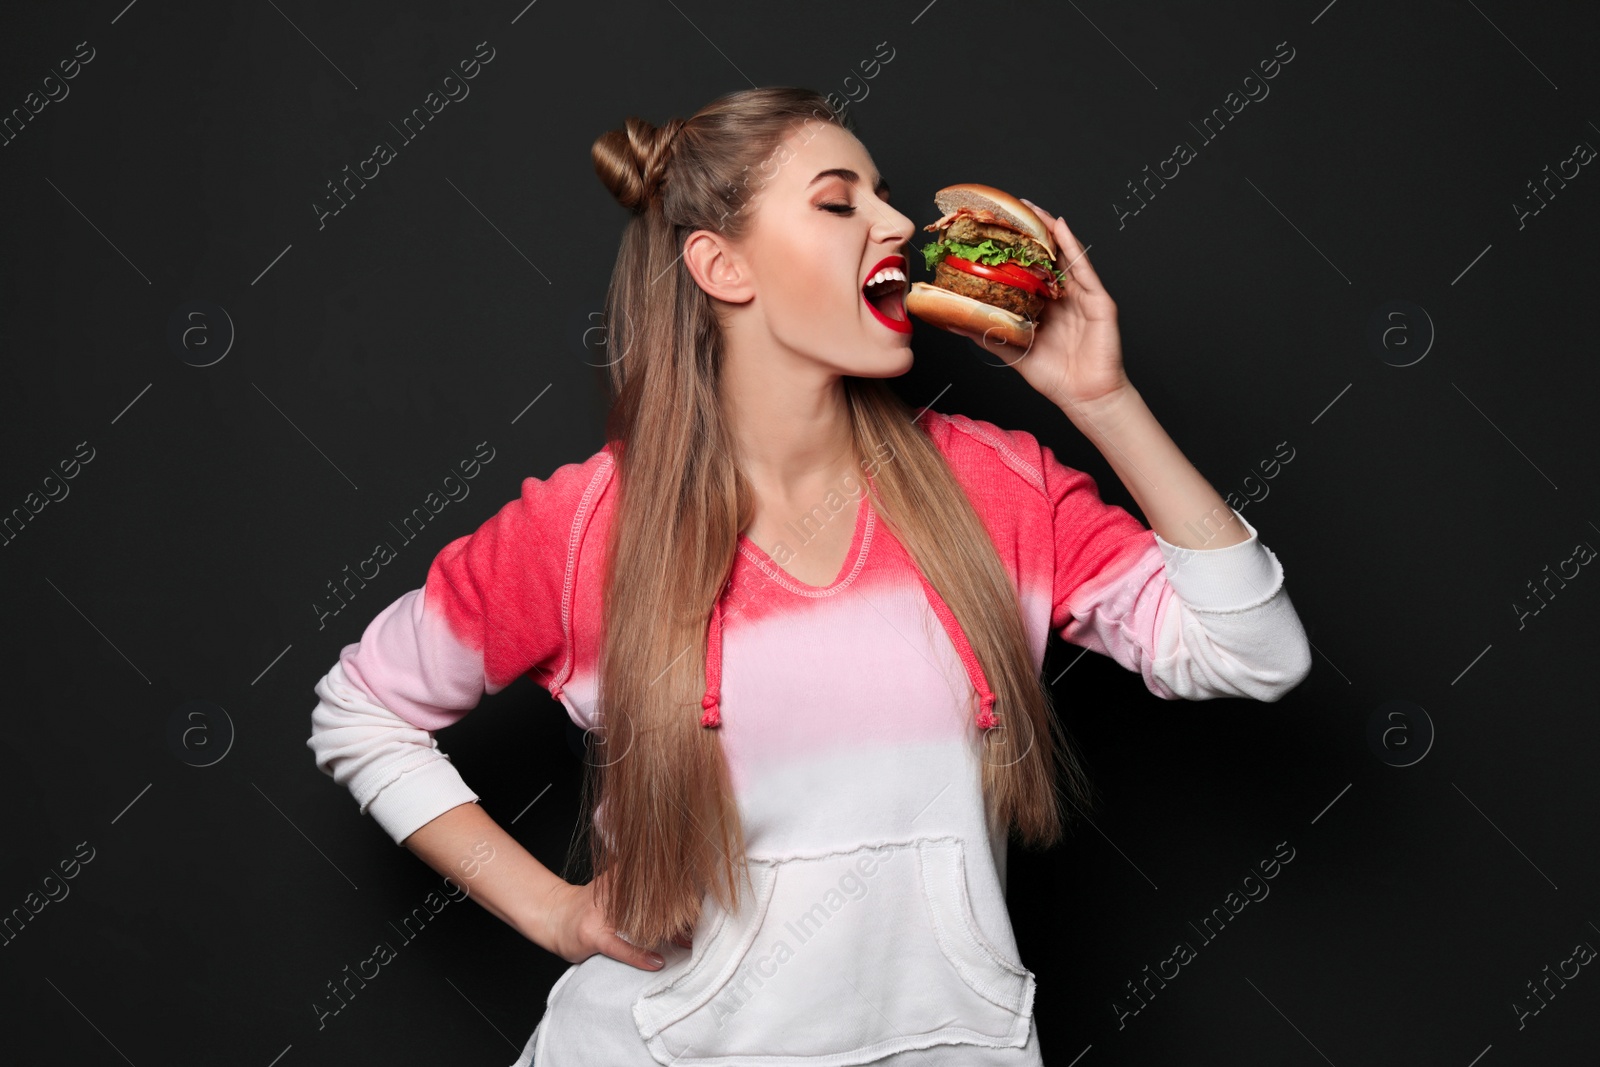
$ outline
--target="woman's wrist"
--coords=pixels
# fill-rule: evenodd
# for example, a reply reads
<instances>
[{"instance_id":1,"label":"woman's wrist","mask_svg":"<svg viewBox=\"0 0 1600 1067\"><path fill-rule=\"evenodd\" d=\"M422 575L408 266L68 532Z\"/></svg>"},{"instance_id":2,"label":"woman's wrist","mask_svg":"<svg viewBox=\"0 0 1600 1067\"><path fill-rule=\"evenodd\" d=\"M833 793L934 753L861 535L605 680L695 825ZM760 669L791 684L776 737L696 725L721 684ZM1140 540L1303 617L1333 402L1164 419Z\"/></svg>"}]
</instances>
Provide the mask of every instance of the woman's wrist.
<instances>
[{"instance_id":1,"label":"woman's wrist","mask_svg":"<svg viewBox=\"0 0 1600 1067\"><path fill-rule=\"evenodd\" d=\"M563 889L570 888L570 884L540 864L539 869L545 877L536 881L525 893L519 894L513 905L512 917L506 920L526 938L550 952L555 953L555 924L553 919Z\"/></svg>"},{"instance_id":2,"label":"woman's wrist","mask_svg":"<svg viewBox=\"0 0 1600 1067\"><path fill-rule=\"evenodd\" d=\"M1053 397L1055 403L1080 431L1098 444L1100 438L1109 437L1123 421L1143 403L1142 396L1128 379L1124 378L1120 385L1090 400L1077 400Z\"/></svg>"}]
</instances>

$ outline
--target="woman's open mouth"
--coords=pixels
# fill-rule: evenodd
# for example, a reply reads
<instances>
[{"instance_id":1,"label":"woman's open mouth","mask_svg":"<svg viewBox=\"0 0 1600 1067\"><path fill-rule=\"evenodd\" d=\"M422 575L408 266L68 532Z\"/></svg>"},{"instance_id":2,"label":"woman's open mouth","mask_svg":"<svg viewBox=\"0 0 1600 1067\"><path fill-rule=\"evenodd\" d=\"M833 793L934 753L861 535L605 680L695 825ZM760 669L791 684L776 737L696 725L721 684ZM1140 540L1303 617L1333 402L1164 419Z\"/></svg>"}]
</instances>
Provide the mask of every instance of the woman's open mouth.
<instances>
[{"instance_id":1,"label":"woman's open mouth","mask_svg":"<svg viewBox=\"0 0 1600 1067\"><path fill-rule=\"evenodd\" d=\"M877 264L862 287L863 300L876 319L886 327L898 333L912 333L912 326L905 309L904 295L908 287L905 257L891 256Z\"/></svg>"}]
</instances>

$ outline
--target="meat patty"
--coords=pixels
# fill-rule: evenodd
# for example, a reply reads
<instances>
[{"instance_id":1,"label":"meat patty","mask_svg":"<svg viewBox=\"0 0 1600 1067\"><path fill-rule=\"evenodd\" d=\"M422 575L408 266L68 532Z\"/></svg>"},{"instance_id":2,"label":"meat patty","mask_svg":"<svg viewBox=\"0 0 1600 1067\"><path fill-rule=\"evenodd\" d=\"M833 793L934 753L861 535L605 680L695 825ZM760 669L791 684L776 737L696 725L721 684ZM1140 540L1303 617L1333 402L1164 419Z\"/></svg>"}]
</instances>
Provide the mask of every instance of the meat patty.
<instances>
[{"instance_id":1,"label":"meat patty","mask_svg":"<svg viewBox=\"0 0 1600 1067\"><path fill-rule=\"evenodd\" d=\"M970 216L963 216L952 221L942 236L946 239L967 244L979 244L986 239L994 239L1000 246L1019 245L1038 255L1043 255L1046 251L1034 240L1013 229L976 220Z\"/></svg>"},{"instance_id":2,"label":"meat patty","mask_svg":"<svg viewBox=\"0 0 1600 1067\"><path fill-rule=\"evenodd\" d=\"M1030 319L1037 319L1045 304L1045 299L1013 286L990 281L951 267L942 261L935 265L933 284L980 301L1024 316Z\"/></svg>"}]
</instances>

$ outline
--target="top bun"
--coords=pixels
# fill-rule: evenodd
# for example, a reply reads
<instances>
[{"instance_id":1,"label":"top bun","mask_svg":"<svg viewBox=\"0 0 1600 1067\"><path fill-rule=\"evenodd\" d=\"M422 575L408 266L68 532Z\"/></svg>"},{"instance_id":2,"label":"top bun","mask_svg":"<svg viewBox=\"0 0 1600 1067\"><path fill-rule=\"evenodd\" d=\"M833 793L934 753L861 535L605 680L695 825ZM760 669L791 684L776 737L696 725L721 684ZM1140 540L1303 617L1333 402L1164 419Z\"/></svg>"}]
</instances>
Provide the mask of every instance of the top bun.
<instances>
[{"instance_id":1,"label":"top bun","mask_svg":"<svg viewBox=\"0 0 1600 1067\"><path fill-rule=\"evenodd\" d=\"M976 183L959 183L943 188L934 194L935 203L944 215L963 208L990 211L997 217L1036 240L1049 250L1052 258L1058 257L1058 249L1051 233L1035 211L1010 194L988 185Z\"/></svg>"},{"instance_id":2,"label":"top bun","mask_svg":"<svg viewBox=\"0 0 1600 1067\"><path fill-rule=\"evenodd\" d=\"M659 128L638 117L627 117L622 128L606 131L591 144L591 157L595 172L605 186L621 204L636 213L644 213L651 203L660 199L675 139L688 122L675 117Z\"/></svg>"}]
</instances>

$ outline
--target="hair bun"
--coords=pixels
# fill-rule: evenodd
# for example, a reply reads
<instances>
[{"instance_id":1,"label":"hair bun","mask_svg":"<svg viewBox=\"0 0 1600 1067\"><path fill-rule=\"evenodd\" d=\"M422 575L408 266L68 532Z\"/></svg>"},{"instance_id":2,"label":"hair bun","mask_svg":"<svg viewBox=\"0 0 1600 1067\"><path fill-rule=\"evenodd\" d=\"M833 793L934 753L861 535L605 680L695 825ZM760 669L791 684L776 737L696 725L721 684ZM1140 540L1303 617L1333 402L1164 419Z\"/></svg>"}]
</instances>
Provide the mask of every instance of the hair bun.
<instances>
[{"instance_id":1,"label":"hair bun","mask_svg":"<svg viewBox=\"0 0 1600 1067\"><path fill-rule=\"evenodd\" d=\"M628 117L623 128L608 131L595 140L591 152L597 175L620 203L634 212L642 212L655 197L664 181L673 142L687 120L673 118L660 128L638 118Z\"/></svg>"}]
</instances>

